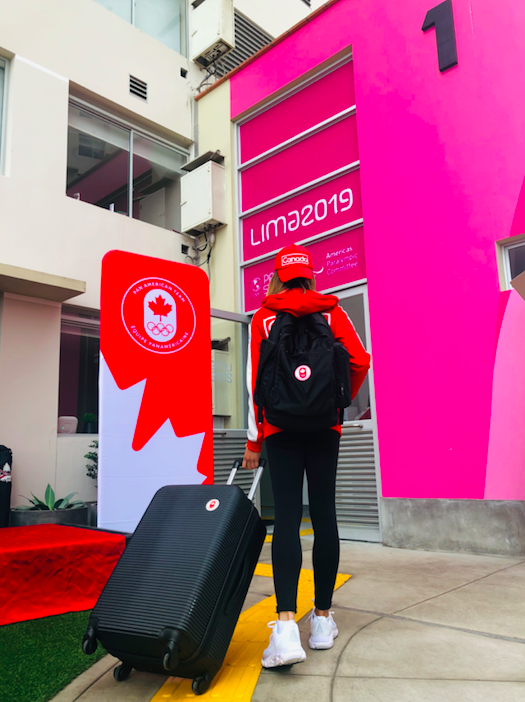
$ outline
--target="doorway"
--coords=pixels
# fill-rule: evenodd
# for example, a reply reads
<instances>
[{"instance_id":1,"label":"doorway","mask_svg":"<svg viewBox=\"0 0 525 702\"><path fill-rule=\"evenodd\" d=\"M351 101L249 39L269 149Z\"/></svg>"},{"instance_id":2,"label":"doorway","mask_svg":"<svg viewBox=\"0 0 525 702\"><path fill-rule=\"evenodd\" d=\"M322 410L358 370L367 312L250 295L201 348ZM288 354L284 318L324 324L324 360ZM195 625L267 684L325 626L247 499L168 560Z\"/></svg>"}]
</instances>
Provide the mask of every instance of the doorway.
<instances>
[{"instance_id":1,"label":"doorway","mask_svg":"<svg viewBox=\"0 0 525 702\"><path fill-rule=\"evenodd\" d=\"M336 505L340 538L343 539L376 542L381 542L378 492L377 439L372 371L370 371L352 404L346 411L340 446L336 491ZM336 293L339 298L341 307L346 311L366 349L370 352L370 340L367 287L365 284ZM261 485L262 514L270 526L273 521L274 504L269 472L265 471ZM303 519L308 523L309 517L307 484L305 479L303 493Z\"/></svg>"},{"instance_id":2,"label":"doorway","mask_svg":"<svg viewBox=\"0 0 525 702\"><path fill-rule=\"evenodd\" d=\"M379 478L375 408L373 389L373 372L370 370L358 393L345 413L345 420L342 430L336 487L336 506L340 538L354 540L380 542L381 538L379 511ZM337 293L342 308L346 311L366 349L370 354L370 327L369 322L367 284Z\"/></svg>"}]
</instances>

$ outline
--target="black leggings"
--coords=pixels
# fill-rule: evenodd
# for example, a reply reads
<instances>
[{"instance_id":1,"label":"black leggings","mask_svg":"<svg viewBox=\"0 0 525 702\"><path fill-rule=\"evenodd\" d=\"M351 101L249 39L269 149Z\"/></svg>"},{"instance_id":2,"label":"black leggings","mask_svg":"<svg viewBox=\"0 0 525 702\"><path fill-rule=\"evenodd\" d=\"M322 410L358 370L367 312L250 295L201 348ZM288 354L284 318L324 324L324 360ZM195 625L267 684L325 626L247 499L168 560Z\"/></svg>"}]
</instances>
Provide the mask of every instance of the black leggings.
<instances>
[{"instance_id":1,"label":"black leggings","mask_svg":"<svg viewBox=\"0 0 525 702\"><path fill-rule=\"evenodd\" d=\"M267 438L266 443L275 504L275 522L272 546L272 555L277 605L277 611L296 611L297 589L302 560L302 553L299 532L302 515L303 472L307 473L310 512L314 534L313 561L315 584L315 606L322 611L331 608L332 597L339 561L339 542L335 508L335 484L340 436L335 430L328 430L306 433L281 432Z\"/></svg>"}]
</instances>

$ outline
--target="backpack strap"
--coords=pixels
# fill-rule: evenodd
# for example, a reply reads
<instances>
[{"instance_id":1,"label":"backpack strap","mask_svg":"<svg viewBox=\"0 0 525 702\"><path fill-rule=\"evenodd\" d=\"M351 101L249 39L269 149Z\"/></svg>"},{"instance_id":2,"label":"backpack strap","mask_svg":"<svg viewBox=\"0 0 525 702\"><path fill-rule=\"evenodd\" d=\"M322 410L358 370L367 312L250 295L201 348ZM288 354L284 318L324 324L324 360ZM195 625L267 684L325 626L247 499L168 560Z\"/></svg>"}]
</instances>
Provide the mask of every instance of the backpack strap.
<instances>
[{"instance_id":1,"label":"backpack strap","mask_svg":"<svg viewBox=\"0 0 525 702\"><path fill-rule=\"evenodd\" d=\"M295 324L295 317L291 313L283 312L282 311L277 313L276 318L270 330L269 334L268 339L274 342L277 342L282 331L283 331L287 328L293 328Z\"/></svg>"},{"instance_id":2,"label":"backpack strap","mask_svg":"<svg viewBox=\"0 0 525 702\"><path fill-rule=\"evenodd\" d=\"M269 341L276 345L278 342L282 331L287 327L293 326L294 322L293 315L283 312L278 312L275 320L270 330L267 340L263 340L263 345ZM262 423L264 418L262 401L258 386L258 383L269 356L268 354L261 353L257 375L254 397L254 401L256 401L257 413L257 423Z\"/></svg>"},{"instance_id":3,"label":"backpack strap","mask_svg":"<svg viewBox=\"0 0 525 702\"><path fill-rule=\"evenodd\" d=\"M329 324L325 316L320 312L316 312L306 316L312 325L318 326L318 330L321 331L321 327L325 333L333 337L333 333Z\"/></svg>"}]
</instances>

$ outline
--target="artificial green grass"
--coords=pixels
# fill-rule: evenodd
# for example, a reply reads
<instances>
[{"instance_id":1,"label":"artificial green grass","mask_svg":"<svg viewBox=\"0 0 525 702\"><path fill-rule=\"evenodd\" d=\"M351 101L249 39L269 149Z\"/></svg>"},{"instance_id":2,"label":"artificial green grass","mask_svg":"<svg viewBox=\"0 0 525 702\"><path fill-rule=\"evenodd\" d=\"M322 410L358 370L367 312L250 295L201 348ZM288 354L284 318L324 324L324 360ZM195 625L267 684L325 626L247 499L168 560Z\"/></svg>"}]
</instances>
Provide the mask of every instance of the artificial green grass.
<instances>
[{"instance_id":1,"label":"artificial green grass","mask_svg":"<svg viewBox=\"0 0 525 702\"><path fill-rule=\"evenodd\" d=\"M0 702L46 702L51 699L70 682L105 655L104 649L99 645L96 652L90 656L83 654L81 647L82 639L86 629L89 612L78 612L12 624L0 627L1 676L0 685Z\"/></svg>"}]
</instances>

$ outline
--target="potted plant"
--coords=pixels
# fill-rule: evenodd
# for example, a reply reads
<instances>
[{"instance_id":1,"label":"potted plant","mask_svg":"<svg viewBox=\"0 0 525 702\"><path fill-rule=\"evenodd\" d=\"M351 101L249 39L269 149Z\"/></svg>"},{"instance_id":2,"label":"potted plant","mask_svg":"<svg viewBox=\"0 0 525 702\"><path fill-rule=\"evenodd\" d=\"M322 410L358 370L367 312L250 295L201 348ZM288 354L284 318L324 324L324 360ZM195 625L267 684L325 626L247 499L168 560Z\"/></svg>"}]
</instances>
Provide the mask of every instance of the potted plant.
<instances>
[{"instance_id":1,"label":"potted plant","mask_svg":"<svg viewBox=\"0 0 525 702\"><path fill-rule=\"evenodd\" d=\"M85 413L82 418L83 422L84 433L91 434L96 434L98 430L98 419L96 414L90 413Z\"/></svg>"},{"instance_id":2,"label":"potted plant","mask_svg":"<svg viewBox=\"0 0 525 702\"><path fill-rule=\"evenodd\" d=\"M78 500L71 502L70 500L77 493L72 493L61 499L56 499L54 491L48 483L43 501L31 494L33 499L25 498L32 504L13 508L10 512L10 526L24 526L47 523L74 525L87 525L88 509L84 502Z\"/></svg>"},{"instance_id":3,"label":"potted plant","mask_svg":"<svg viewBox=\"0 0 525 702\"><path fill-rule=\"evenodd\" d=\"M97 479L98 469L98 447L99 443L98 440L94 440L89 446L89 448L94 450L87 453L83 457L92 463L86 464L87 476L95 480Z\"/></svg>"},{"instance_id":4,"label":"potted plant","mask_svg":"<svg viewBox=\"0 0 525 702\"><path fill-rule=\"evenodd\" d=\"M91 463L86 464L87 476L95 480L97 479L98 471L98 440L94 440L89 446L89 448L93 449L83 456ZM88 526L97 526L97 501L87 502L86 504L88 508Z\"/></svg>"}]
</instances>

